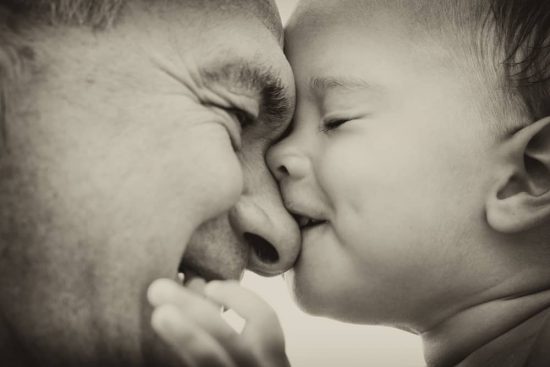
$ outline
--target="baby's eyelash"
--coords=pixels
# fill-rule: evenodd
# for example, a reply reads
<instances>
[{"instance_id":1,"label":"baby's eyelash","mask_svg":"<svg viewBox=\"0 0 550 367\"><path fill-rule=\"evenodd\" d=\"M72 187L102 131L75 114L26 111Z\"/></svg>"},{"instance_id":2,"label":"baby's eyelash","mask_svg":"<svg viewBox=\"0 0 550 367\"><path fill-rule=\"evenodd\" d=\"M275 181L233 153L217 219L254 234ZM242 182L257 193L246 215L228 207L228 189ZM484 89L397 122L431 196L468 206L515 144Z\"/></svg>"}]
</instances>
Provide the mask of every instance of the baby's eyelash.
<instances>
[{"instance_id":1,"label":"baby's eyelash","mask_svg":"<svg viewBox=\"0 0 550 367\"><path fill-rule=\"evenodd\" d=\"M332 120L324 121L321 130L323 132L327 132L334 129L338 128L341 125L350 120L348 119L334 119Z\"/></svg>"}]
</instances>

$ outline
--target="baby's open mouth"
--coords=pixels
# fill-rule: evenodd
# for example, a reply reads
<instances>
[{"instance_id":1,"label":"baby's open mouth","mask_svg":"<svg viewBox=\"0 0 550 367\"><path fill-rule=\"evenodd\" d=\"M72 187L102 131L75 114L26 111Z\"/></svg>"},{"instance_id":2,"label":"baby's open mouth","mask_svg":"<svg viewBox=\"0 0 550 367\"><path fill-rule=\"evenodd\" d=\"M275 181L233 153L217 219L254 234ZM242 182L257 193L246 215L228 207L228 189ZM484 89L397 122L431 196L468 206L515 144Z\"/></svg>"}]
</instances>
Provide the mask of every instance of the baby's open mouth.
<instances>
[{"instance_id":1,"label":"baby's open mouth","mask_svg":"<svg viewBox=\"0 0 550 367\"><path fill-rule=\"evenodd\" d=\"M326 220L317 219L301 215L294 215L300 229L300 230L304 230L323 224L327 222Z\"/></svg>"}]
</instances>

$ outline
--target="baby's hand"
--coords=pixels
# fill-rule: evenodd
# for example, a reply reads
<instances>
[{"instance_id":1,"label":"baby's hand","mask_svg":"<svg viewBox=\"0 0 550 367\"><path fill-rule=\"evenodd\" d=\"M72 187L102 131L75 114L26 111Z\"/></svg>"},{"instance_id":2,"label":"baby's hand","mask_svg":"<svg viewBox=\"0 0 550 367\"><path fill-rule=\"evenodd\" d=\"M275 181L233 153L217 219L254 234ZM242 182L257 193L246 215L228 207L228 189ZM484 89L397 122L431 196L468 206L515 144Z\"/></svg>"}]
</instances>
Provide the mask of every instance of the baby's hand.
<instances>
[{"instance_id":1,"label":"baby's hand","mask_svg":"<svg viewBox=\"0 0 550 367\"><path fill-rule=\"evenodd\" d=\"M269 305L252 292L242 287L235 281L211 281L204 288L204 296L194 291L184 288L173 280L161 279L152 283L148 292L148 298L154 309L152 317L152 327L183 361L191 366L224 367L269 367L290 366L285 351L283 333L276 314ZM247 322L240 335L221 318L220 305L232 309Z\"/></svg>"}]
</instances>

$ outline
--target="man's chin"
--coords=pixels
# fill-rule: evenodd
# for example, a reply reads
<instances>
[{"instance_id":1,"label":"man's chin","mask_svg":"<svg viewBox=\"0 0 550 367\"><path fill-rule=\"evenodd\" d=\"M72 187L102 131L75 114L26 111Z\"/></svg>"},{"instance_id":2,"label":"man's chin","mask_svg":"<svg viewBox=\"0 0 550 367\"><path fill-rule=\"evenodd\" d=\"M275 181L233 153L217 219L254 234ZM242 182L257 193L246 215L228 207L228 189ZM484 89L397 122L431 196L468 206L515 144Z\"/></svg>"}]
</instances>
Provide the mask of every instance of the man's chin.
<instances>
[{"instance_id":1,"label":"man's chin","mask_svg":"<svg viewBox=\"0 0 550 367\"><path fill-rule=\"evenodd\" d=\"M139 351L135 351L140 355L136 359L141 366L152 367L160 366L167 367L177 366L180 367L184 364L152 328L151 321L152 308L146 304L143 308L141 323L141 336L140 340Z\"/></svg>"},{"instance_id":2,"label":"man's chin","mask_svg":"<svg viewBox=\"0 0 550 367\"><path fill-rule=\"evenodd\" d=\"M155 367L159 366L166 367L180 367L184 364L176 355L161 339L153 330L149 330L143 335L141 352L142 356L142 366L151 367Z\"/></svg>"},{"instance_id":3,"label":"man's chin","mask_svg":"<svg viewBox=\"0 0 550 367\"><path fill-rule=\"evenodd\" d=\"M223 215L202 224L193 234L187 246L183 257L181 260L178 271L187 274L203 278L208 281L230 279L237 280L241 279L248 261L249 251L249 247L243 240L236 235L229 222L227 215Z\"/></svg>"}]
</instances>

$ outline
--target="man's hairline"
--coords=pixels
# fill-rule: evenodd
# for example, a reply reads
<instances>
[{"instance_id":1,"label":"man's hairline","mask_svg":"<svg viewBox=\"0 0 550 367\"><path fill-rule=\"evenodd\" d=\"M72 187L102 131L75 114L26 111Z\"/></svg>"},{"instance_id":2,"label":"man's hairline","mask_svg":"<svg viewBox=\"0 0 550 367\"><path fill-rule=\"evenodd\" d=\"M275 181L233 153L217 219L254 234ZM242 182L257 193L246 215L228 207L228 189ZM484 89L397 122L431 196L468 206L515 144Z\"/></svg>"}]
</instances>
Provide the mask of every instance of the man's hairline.
<instances>
[{"instance_id":1,"label":"man's hairline","mask_svg":"<svg viewBox=\"0 0 550 367\"><path fill-rule=\"evenodd\" d=\"M7 128L10 105L14 103L11 99L9 89L17 89L19 84L23 82L21 77L28 72L32 66L30 64L37 60L27 60L19 54L20 49L28 48L23 44L21 48L15 47L11 47L10 43L4 43L0 48L0 57L2 53L10 55L12 57L3 57L3 63L0 63L0 154L4 151L7 144ZM280 15L276 6L272 0L264 0L268 7L265 14L270 14L263 17L259 14L260 12L256 7L255 11L242 7L243 1L239 5L242 10L255 17L270 33L274 37L282 52L284 36ZM81 21L80 24L67 24L50 19L52 26L70 26L82 28L87 28L92 32L101 32L116 28L121 19L126 15L126 9L122 5L126 2L120 1L121 6L113 10L113 17L104 21L98 23ZM7 20L11 16L17 19L18 15L11 12L6 5L0 5L0 20L5 24L0 24L0 31L7 29ZM13 35L14 40L18 38L17 31L9 29L8 36ZM26 21L32 22L35 21L32 17ZM137 0L143 4L148 3L142 0ZM209 10L205 7L199 10ZM31 31L25 28L25 32ZM150 6L157 6L155 3ZM254 0L245 2L254 2Z\"/></svg>"}]
</instances>

